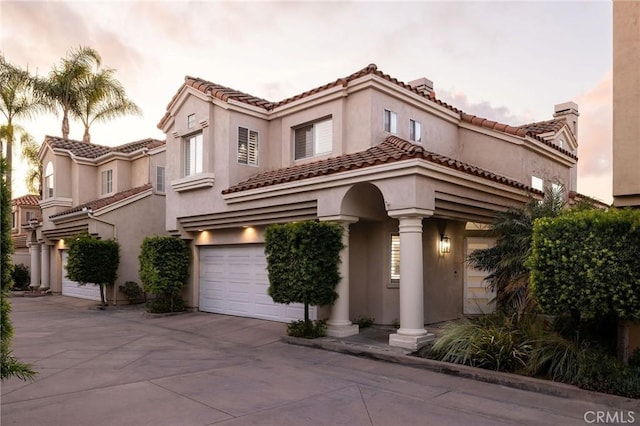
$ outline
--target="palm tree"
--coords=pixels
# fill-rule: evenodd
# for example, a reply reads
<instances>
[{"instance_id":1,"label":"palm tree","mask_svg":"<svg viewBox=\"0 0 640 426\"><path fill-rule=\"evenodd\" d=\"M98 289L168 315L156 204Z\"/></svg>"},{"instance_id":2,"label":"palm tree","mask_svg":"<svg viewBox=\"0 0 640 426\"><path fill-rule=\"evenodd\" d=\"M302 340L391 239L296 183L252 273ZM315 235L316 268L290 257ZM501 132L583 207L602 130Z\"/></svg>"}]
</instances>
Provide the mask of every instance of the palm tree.
<instances>
[{"instance_id":1,"label":"palm tree","mask_svg":"<svg viewBox=\"0 0 640 426\"><path fill-rule=\"evenodd\" d=\"M114 77L115 69L105 68L88 76L81 82L80 87L82 94L75 105L71 109L73 116L81 121L84 126L83 142L90 143L90 135L89 130L92 123L96 121L107 121L116 117L128 114L141 114L140 108L133 102L127 98L125 90L121 83Z\"/></svg>"},{"instance_id":2,"label":"palm tree","mask_svg":"<svg viewBox=\"0 0 640 426\"><path fill-rule=\"evenodd\" d=\"M31 135L23 131L20 139L22 151L21 153L23 158L27 161L29 168L25 177L26 189L31 193L39 194L42 198L42 171L43 173L42 163L39 157L40 146Z\"/></svg>"},{"instance_id":3,"label":"palm tree","mask_svg":"<svg viewBox=\"0 0 640 426\"><path fill-rule=\"evenodd\" d=\"M63 115L62 124L62 138L67 139L69 135L69 114L73 109L77 109L80 101L83 95L81 83L87 79L92 74L94 66L99 67L101 63L101 57L97 51L89 47L80 46L78 49L71 49L62 60L59 67L54 66L47 79L41 82L42 88L47 94L48 98L57 104L62 111Z\"/></svg>"},{"instance_id":4,"label":"palm tree","mask_svg":"<svg viewBox=\"0 0 640 426\"><path fill-rule=\"evenodd\" d=\"M7 122L0 127L0 146L5 150L7 190L11 193L13 154L12 150L15 139L15 119L29 119L47 106L46 101L39 93L32 77L28 72L8 62L4 56L0 56L0 110Z\"/></svg>"},{"instance_id":5,"label":"palm tree","mask_svg":"<svg viewBox=\"0 0 640 426\"><path fill-rule=\"evenodd\" d=\"M467 259L471 266L489 273L485 279L490 289L496 291L495 303L498 310L508 313L519 313L530 312L536 309L536 305L529 291L529 282L530 272L525 263L531 252L533 228L535 219L543 217L554 217L559 215L563 210L565 206L563 195L563 189L555 190L549 188L541 201L533 199L520 208L514 208L498 213L491 227L497 238L495 246L473 252Z\"/></svg>"}]
</instances>

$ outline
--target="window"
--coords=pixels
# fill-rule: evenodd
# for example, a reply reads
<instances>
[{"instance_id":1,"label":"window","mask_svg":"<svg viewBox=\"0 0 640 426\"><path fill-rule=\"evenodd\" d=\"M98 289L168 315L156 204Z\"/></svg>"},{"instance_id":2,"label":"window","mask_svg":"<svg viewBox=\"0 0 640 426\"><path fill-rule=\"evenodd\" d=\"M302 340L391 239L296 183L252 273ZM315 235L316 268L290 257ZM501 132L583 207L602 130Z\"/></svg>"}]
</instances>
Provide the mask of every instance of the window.
<instances>
[{"instance_id":1,"label":"window","mask_svg":"<svg viewBox=\"0 0 640 426\"><path fill-rule=\"evenodd\" d=\"M421 143L421 126L420 122L414 120L410 120L410 140L419 143Z\"/></svg>"},{"instance_id":2,"label":"window","mask_svg":"<svg viewBox=\"0 0 640 426\"><path fill-rule=\"evenodd\" d=\"M237 156L237 160L239 164L258 165L258 133L255 131L247 129L239 126L238 131Z\"/></svg>"},{"instance_id":3,"label":"window","mask_svg":"<svg viewBox=\"0 0 640 426\"><path fill-rule=\"evenodd\" d=\"M12 221L12 229L18 228L17 227L17 212L13 212L11 213Z\"/></svg>"},{"instance_id":4,"label":"window","mask_svg":"<svg viewBox=\"0 0 640 426\"><path fill-rule=\"evenodd\" d=\"M386 109L384 111L384 130L387 132L395 134L397 133L397 115L396 113Z\"/></svg>"},{"instance_id":5,"label":"window","mask_svg":"<svg viewBox=\"0 0 640 426\"><path fill-rule=\"evenodd\" d=\"M164 193L165 191L165 167L161 166L157 166L156 169L156 191L160 193Z\"/></svg>"},{"instance_id":6,"label":"window","mask_svg":"<svg viewBox=\"0 0 640 426\"><path fill-rule=\"evenodd\" d=\"M188 129L194 128L195 124L195 114L191 114L187 116L187 125Z\"/></svg>"},{"instance_id":7,"label":"window","mask_svg":"<svg viewBox=\"0 0 640 426\"><path fill-rule=\"evenodd\" d=\"M391 235L390 263L390 276L392 284L399 284L400 278L400 238L399 234L395 233Z\"/></svg>"},{"instance_id":8,"label":"window","mask_svg":"<svg viewBox=\"0 0 640 426\"><path fill-rule=\"evenodd\" d=\"M44 187L44 198L52 198L54 195L54 171L53 166L51 162L49 162L45 170Z\"/></svg>"},{"instance_id":9,"label":"window","mask_svg":"<svg viewBox=\"0 0 640 426\"><path fill-rule=\"evenodd\" d=\"M310 157L321 154L331 152L332 148L332 121L330 118L325 120L306 125L295 129L295 160Z\"/></svg>"},{"instance_id":10,"label":"window","mask_svg":"<svg viewBox=\"0 0 640 426\"><path fill-rule=\"evenodd\" d=\"M109 194L113 192L113 171L114 170L110 169L101 172L101 193L102 195Z\"/></svg>"},{"instance_id":11,"label":"window","mask_svg":"<svg viewBox=\"0 0 640 426\"><path fill-rule=\"evenodd\" d=\"M34 212L28 211L26 213L26 221L28 222L35 218L35 216Z\"/></svg>"},{"instance_id":12,"label":"window","mask_svg":"<svg viewBox=\"0 0 640 426\"><path fill-rule=\"evenodd\" d=\"M190 176L202 173L203 169L203 138L202 133L186 138L184 145L184 176Z\"/></svg>"},{"instance_id":13,"label":"window","mask_svg":"<svg viewBox=\"0 0 640 426\"><path fill-rule=\"evenodd\" d=\"M536 190L543 191L544 189L544 183L543 179L535 176L532 176L532 181L531 185L533 189L538 189Z\"/></svg>"},{"instance_id":14,"label":"window","mask_svg":"<svg viewBox=\"0 0 640 426\"><path fill-rule=\"evenodd\" d=\"M558 143L559 148L565 148L564 139L560 139L559 138Z\"/></svg>"}]
</instances>

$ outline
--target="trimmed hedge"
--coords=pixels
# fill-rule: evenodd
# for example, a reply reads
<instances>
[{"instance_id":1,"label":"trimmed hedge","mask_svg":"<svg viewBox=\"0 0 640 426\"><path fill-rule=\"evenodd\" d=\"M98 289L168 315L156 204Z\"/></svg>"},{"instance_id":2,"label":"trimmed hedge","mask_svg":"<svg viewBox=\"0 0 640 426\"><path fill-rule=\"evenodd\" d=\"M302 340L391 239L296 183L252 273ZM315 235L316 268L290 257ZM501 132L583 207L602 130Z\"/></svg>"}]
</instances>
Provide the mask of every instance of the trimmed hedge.
<instances>
[{"instance_id":1,"label":"trimmed hedge","mask_svg":"<svg viewBox=\"0 0 640 426\"><path fill-rule=\"evenodd\" d=\"M540 307L547 313L554 314L577 311L584 319L614 314L619 319L640 320L640 263L637 258L640 251L640 211L626 209L603 211L595 210L578 212L554 218L539 219L534 223L533 250L528 263L532 271L531 288Z\"/></svg>"}]
</instances>

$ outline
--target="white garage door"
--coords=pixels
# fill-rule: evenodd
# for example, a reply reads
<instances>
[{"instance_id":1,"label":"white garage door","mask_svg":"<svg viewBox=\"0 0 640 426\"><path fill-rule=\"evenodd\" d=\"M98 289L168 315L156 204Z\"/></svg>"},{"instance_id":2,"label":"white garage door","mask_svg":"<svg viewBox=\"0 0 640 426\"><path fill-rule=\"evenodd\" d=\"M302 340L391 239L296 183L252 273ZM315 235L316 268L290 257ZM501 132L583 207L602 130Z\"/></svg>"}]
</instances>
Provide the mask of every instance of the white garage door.
<instances>
[{"instance_id":1,"label":"white garage door","mask_svg":"<svg viewBox=\"0 0 640 426\"><path fill-rule=\"evenodd\" d=\"M300 304L293 304L287 305L274 303L267 291L269 285L266 260L264 252L264 245L259 244L253 245L206 247L200 247L200 283L199 310L208 312L263 319L284 322L288 322L304 318L304 306ZM310 306L310 316L312 320L316 318L315 308Z\"/></svg>"},{"instance_id":2,"label":"white garage door","mask_svg":"<svg viewBox=\"0 0 640 426\"><path fill-rule=\"evenodd\" d=\"M495 291L490 291L487 286L485 279L488 274L472 267L466 262L465 271L464 300L464 305L463 314L486 314L494 312L495 308L495 303L489 303L494 299L496 295ZM467 237L465 245L465 258L476 250L491 248L495 243L494 238L487 238Z\"/></svg>"},{"instance_id":3,"label":"white garage door","mask_svg":"<svg viewBox=\"0 0 640 426\"><path fill-rule=\"evenodd\" d=\"M101 300L100 295L99 285L91 284L81 285L74 281L71 281L67 276L67 259L68 253L65 249L62 253L62 295L86 299L99 301Z\"/></svg>"}]
</instances>

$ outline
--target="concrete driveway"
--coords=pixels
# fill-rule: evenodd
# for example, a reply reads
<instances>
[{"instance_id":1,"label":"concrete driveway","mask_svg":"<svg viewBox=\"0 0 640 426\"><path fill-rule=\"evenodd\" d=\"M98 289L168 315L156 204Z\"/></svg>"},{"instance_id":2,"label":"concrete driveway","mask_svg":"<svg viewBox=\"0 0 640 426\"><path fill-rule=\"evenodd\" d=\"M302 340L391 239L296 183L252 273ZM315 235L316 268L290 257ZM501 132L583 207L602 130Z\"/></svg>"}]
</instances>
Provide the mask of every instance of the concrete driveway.
<instances>
[{"instance_id":1,"label":"concrete driveway","mask_svg":"<svg viewBox=\"0 0 640 426\"><path fill-rule=\"evenodd\" d=\"M285 324L203 313L191 313L151 319L140 309L123 308L101 311L88 308L94 303L61 296L37 298L12 298L15 333L13 351L20 360L32 363L39 373L33 384L13 379L2 383L1 425L172 425L405 425L484 425L507 424L538 425L584 425L596 411L614 412L621 410L598 403L549 396L338 353L280 343ZM636 424L640 424L640 413L635 413Z\"/></svg>"}]
</instances>

